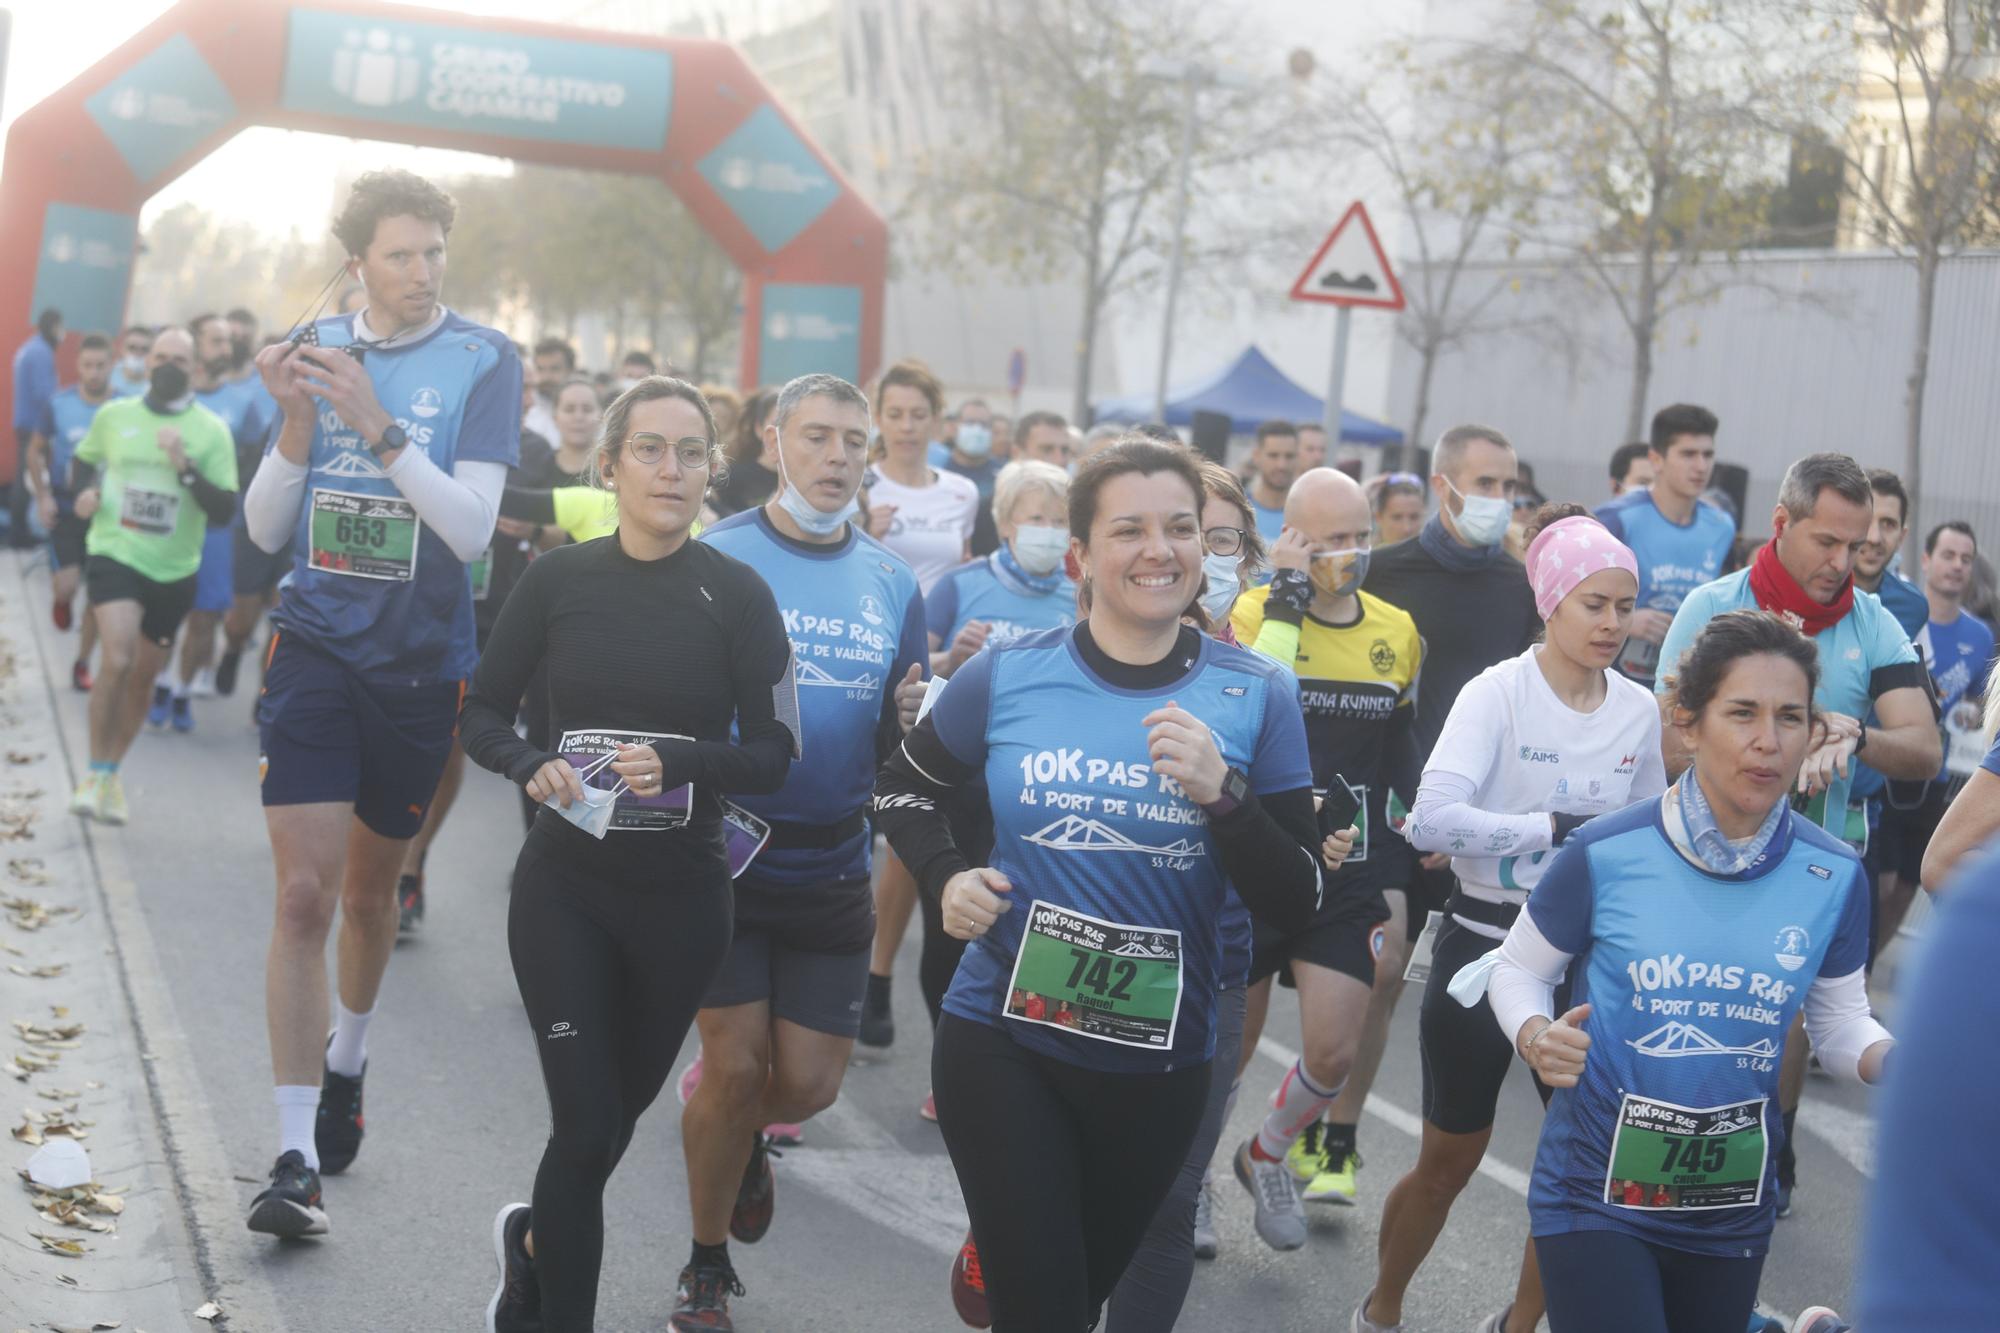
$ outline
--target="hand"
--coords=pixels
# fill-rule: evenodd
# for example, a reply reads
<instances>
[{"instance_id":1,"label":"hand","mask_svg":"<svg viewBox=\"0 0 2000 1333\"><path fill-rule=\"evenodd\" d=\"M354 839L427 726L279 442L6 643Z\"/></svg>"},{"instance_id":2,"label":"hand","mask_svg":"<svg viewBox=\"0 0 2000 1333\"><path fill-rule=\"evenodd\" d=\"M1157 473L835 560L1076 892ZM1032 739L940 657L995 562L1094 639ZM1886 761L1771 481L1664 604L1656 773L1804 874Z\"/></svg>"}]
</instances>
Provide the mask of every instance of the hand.
<instances>
[{"instance_id":1,"label":"hand","mask_svg":"<svg viewBox=\"0 0 2000 1333\"><path fill-rule=\"evenodd\" d=\"M1358 827L1352 826L1327 836L1322 843L1322 858L1327 869L1337 871L1351 853L1358 836Z\"/></svg>"},{"instance_id":2,"label":"hand","mask_svg":"<svg viewBox=\"0 0 2000 1333\"><path fill-rule=\"evenodd\" d=\"M311 396L305 392L299 379L303 363L297 356L297 349L288 342L280 342L262 349L253 360L266 389L288 417L309 417L315 414Z\"/></svg>"},{"instance_id":3,"label":"hand","mask_svg":"<svg viewBox=\"0 0 2000 1333\"><path fill-rule=\"evenodd\" d=\"M888 504L870 506L867 511L866 522L866 529L869 535L879 540L887 536L899 507Z\"/></svg>"},{"instance_id":4,"label":"hand","mask_svg":"<svg viewBox=\"0 0 2000 1333\"><path fill-rule=\"evenodd\" d=\"M979 868L959 872L947 881L941 893L941 914L945 931L954 938L970 941L987 933L999 916L1011 908L1011 902L1002 896L1011 892L1011 883L1003 873L990 868Z\"/></svg>"},{"instance_id":5,"label":"hand","mask_svg":"<svg viewBox=\"0 0 2000 1333\"><path fill-rule=\"evenodd\" d=\"M1517 1049L1544 1084L1552 1088L1575 1087L1583 1070L1592 1039L1581 1027L1591 1014L1591 1005L1587 1003L1575 1007L1552 1023L1536 1017L1527 1021L1517 1035Z\"/></svg>"},{"instance_id":6,"label":"hand","mask_svg":"<svg viewBox=\"0 0 2000 1333\"><path fill-rule=\"evenodd\" d=\"M53 531L58 519L58 507L53 495L45 490L36 496L37 514L38 520L45 531Z\"/></svg>"},{"instance_id":7,"label":"hand","mask_svg":"<svg viewBox=\"0 0 2000 1333\"><path fill-rule=\"evenodd\" d=\"M330 406L342 422L371 444L379 442L383 432L395 421L377 400L372 380L359 362L341 350L307 345L299 347L298 354L304 363L300 369L299 380L304 392Z\"/></svg>"},{"instance_id":8,"label":"hand","mask_svg":"<svg viewBox=\"0 0 2000 1333\"><path fill-rule=\"evenodd\" d=\"M1269 560L1273 569L1290 569L1309 573L1311 554L1311 541L1302 533L1288 525L1282 528L1279 536L1269 549Z\"/></svg>"},{"instance_id":9,"label":"hand","mask_svg":"<svg viewBox=\"0 0 2000 1333\"><path fill-rule=\"evenodd\" d=\"M1838 779L1848 776L1859 735L1843 736L1829 734L1819 745L1809 752L1801 766L1797 783L1797 791L1809 795L1814 795L1831 787Z\"/></svg>"},{"instance_id":10,"label":"hand","mask_svg":"<svg viewBox=\"0 0 2000 1333\"><path fill-rule=\"evenodd\" d=\"M178 472L186 466L187 460L183 438L178 429L172 426L162 426L156 432L156 444L167 457L174 470Z\"/></svg>"},{"instance_id":11,"label":"hand","mask_svg":"<svg viewBox=\"0 0 2000 1333\"><path fill-rule=\"evenodd\" d=\"M73 509L79 519L90 519L98 509L101 499L100 491L94 487L79 492L73 502Z\"/></svg>"},{"instance_id":12,"label":"hand","mask_svg":"<svg viewBox=\"0 0 2000 1333\"><path fill-rule=\"evenodd\" d=\"M642 797L658 796L663 792L666 774L664 761L652 745L634 745L619 743L618 757L607 766L622 778L636 795Z\"/></svg>"},{"instance_id":13,"label":"hand","mask_svg":"<svg viewBox=\"0 0 2000 1333\"><path fill-rule=\"evenodd\" d=\"M545 804L554 799L564 810L583 799L583 782L566 759L558 757L544 763L526 783L525 789L532 800Z\"/></svg>"},{"instance_id":14,"label":"hand","mask_svg":"<svg viewBox=\"0 0 2000 1333\"><path fill-rule=\"evenodd\" d=\"M949 675L973 656L984 646L991 632L991 622L970 619L960 628L951 645L946 670L940 674Z\"/></svg>"},{"instance_id":15,"label":"hand","mask_svg":"<svg viewBox=\"0 0 2000 1333\"><path fill-rule=\"evenodd\" d=\"M1451 857L1449 853L1438 852L1424 855L1420 859L1420 864L1423 869L1433 871L1444 869L1450 865Z\"/></svg>"},{"instance_id":16,"label":"hand","mask_svg":"<svg viewBox=\"0 0 2000 1333\"><path fill-rule=\"evenodd\" d=\"M524 520L502 516L496 519L495 529L497 533L512 540L523 541L533 540L537 525Z\"/></svg>"},{"instance_id":17,"label":"hand","mask_svg":"<svg viewBox=\"0 0 2000 1333\"><path fill-rule=\"evenodd\" d=\"M1215 745L1213 734L1201 721L1172 702L1148 714L1140 723L1148 728L1148 753L1155 770L1177 782L1192 803L1205 806L1218 800L1228 768Z\"/></svg>"},{"instance_id":18,"label":"hand","mask_svg":"<svg viewBox=\"0 0 2000 1333\"><path fill-rule=\"evenodd\" d=\"M915 726L922 700L927 688L922 675L922 666L918 663L912 663L904 678L895 686L895 696L899 724L902 731L907 732Z\"/></svg>"},{"instance_id":19,"label":"hand","mask_svg":"<svg viewBox=\"0 0 2000 1333\"><path fill-rule=\"evenodd\" d=\"M1647 609L1634 611L1628 629L1629 637L1657 645L1662 643L1672 623L1673 616L1668 612Z\"/></svg>"}]
</instances>

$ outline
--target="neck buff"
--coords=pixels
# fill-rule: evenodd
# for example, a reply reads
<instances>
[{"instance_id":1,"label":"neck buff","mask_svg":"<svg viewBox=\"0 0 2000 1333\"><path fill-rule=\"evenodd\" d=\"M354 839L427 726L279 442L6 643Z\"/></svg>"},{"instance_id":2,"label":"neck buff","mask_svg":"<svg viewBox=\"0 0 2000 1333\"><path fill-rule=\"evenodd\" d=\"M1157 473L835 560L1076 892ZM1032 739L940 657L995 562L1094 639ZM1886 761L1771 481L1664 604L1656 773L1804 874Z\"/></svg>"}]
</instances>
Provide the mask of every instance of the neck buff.
<instances>
[{"instance_id":1,"label":"neck buff","mask_svg":"<svg viewBox=\"0 0 2000 1333\"><path fill-rule=\"evenodd\" d=\"M997 575L1003 583L1011 583L1023 591L1044 595L1054 593L1064 584L1065 577L1061 563L1046 574L1038 576L1030 573L1019 563L1007 543L1002 543L990 557Z\"/></svg>"},{"instance_id":2,"label":"neck buff","mask_svg":"<svg viewBox=\"0 0 2000 1333\"><path fill-rule=\"evenodd\" d=\"M1689 846L1699 861L1712 872L1721 875L1738 875L1754 867L1762 860L1783 819L1789 814L1789 804L1782 799L1777 802L1755 834L1741 841L1731 840L1719 829L1711 807L1700 787L1694 768L1690 767L1675 787L1676 803L1688 837Z\"/></svg>"},{"instance_id":3,"label":"neck buff","mask_svg":"<svg viewBox=\"0 0 2000 1333\"><path fill-rule=\"evenodd\" d=\"M1468 547L1458 541L1446 528L1440 515L1434 513L1417 535L1424 550L1449 571L1456 573L1474 572L1488 568L1499 555L1501 548L1497 546Z\"/></svg>"},{"instance_id":4,"label":"neck buff","mask_svg":"<svg viewBox=\"0 0 2000 1333\"><path fill-rule=\"evenodd\" d=\"M1759 550L1750 567L1748 583L1760 609L1776 614L1809 636L1816 636L1845 618L1853 607L1854 590L1851 576L1844 581L1832 604L1823 604L1813 599L1793 578L1779 559L1775 537Z\"/></svg>"},{"instance_id":5,"label":"neck buff","mask_svg":"<svg viewBox=\"0 0 2000 1333\"><path fill-rule=\"evenodd\" d=\"M1607 569L1623 569L1637 581L1639 576L1635 554L1592 517L1574 516L1549 525L1538 535L1526 553L1525 564L1540 616L1546 622L1565 598L1587 577Z\"/></svg>"}]
</instances>

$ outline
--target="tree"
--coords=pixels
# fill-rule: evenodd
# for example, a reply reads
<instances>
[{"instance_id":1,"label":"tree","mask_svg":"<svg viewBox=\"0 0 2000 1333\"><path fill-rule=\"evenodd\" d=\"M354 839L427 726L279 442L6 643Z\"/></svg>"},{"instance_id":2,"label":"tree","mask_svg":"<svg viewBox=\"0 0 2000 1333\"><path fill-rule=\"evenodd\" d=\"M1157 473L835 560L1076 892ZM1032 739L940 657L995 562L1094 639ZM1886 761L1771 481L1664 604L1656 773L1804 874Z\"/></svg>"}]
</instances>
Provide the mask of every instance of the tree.
<instances>
[{"instance_id":1,"label":"tree","mask_svg":"<svg viewBox=\"0 0 2000 1333\"><path fill-rule=\"evenodd\" d=\"M1186 82L1175 75L1195 52L1217 59L1231 48L1231 14L1193 0L1152 0L1140 7L1122 0L969 0L956 11L935 77L950 122L963 130L946 147L916 153L899 218L912 222L911 249L927 267L998 267L1026 280L1076 279L1084 301L1076 344L1073 414L1086 420L1099 324L1107 303L1122 291L1155 275L1171 237ZM1190 161L1195 177L1218 177L1277 147L1291 105L1265 88L1212 86L1202 90Z\"/></svg>"}]
</instances>

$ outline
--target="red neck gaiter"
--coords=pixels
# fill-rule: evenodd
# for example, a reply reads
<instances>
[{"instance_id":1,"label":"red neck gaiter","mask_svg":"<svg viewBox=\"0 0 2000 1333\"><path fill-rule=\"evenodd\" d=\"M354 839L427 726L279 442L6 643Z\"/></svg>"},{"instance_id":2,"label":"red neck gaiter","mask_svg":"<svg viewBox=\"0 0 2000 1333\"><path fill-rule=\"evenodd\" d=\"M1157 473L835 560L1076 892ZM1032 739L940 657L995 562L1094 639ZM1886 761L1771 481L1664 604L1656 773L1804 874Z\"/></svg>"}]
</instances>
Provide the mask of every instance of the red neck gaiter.
<instances>
[{"instance_id":1,"label":"red neck gaiter","mask_svg":"<svg viewBox=\"0 0 2000 1333\"><path fill-rule=\"evenodd\" d=\"M1809 636L1816 636L1839 622L1852 609L1854 594L1851 576L1844 581L1832 604L1823 604L1813 599L1793 578L1779 560L1774 538L1759 550L1750 567L1749 585L1760 609L1777 614Z\"/></svg>"}]
</instances>

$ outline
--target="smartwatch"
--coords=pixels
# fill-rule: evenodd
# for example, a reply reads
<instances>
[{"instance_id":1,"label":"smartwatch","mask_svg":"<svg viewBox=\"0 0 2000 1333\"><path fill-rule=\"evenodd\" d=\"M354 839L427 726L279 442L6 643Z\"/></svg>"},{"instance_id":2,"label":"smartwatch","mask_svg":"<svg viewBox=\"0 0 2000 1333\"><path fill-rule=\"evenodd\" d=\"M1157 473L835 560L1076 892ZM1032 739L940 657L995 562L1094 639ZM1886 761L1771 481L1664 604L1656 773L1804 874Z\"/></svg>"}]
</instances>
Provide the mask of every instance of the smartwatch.
<instances>
[{"instance_id":1,"label":"smartwatch","mask_svg":"<svg viewBox=\"0 0 2000 1333\"><path fill-rule=\"evenodd\" d=\"M1854 757L1859 757L1864 750L1868 739L1868 726L1864 719L1860 724L1860 730L1853 753Z\"/></svg>"},{"instance_id":2,"label":"smartwatch","mask_svg":"<svg viewBox=\"0 0 2000 1333\"><path fill-rule=\"evenodd\" d=\"M1246 775L1239 769L1231 766L1225 773L1219 798L1203 807L1211 819L1219 819L1233 813L1248 800L1249 784Z\"/></svg>"},{"instance_id":3,"label":"smartwatch","mask_svg":"<svg viewBox=\"0 0 2000 1333\"><path fill-rule=\"evenodd\" d=\"M383 431L379 442L369 445L369 452L379 461L385 453L405 448L409 442L407 434L400 425L393 422Z\"/></svg>"}]
</instances>

